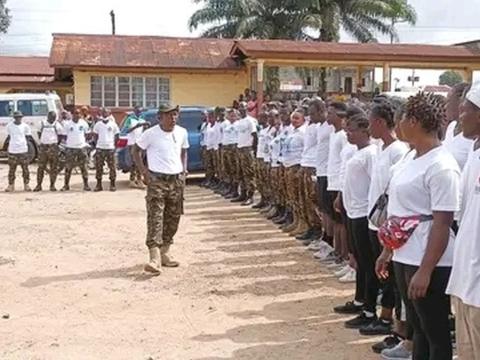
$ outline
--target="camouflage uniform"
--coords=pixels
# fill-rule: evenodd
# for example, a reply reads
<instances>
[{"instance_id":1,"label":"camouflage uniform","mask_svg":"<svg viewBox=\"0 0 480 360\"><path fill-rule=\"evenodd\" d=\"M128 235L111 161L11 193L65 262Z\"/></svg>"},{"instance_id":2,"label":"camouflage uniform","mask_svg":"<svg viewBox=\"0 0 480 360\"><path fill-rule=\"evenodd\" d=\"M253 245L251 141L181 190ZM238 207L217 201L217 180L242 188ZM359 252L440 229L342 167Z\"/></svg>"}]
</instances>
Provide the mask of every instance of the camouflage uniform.
<instances>
[{"instance_id":1,"label":"camouflage uniform","mask_svg":"<svg viewBox=\"0 0 480 360\"><path fill-rule=\"evenodd\" d=\"M29 164L29 158L28 153L14 154L9 153L8 156L8 166L9 164L8 181L9 185L13 185L15 181L15 173L18 165L20 165L22 169L22 173L24 184L28 184L30 180L30 175L28 166Z\"/></svg>"},{"instance_id":2,"label":"camouflage uniform","mask_svg":"<svg viewBox=\"0 0 480 360\"><path fill-rule=\"evenodd\" d=\"M248 197L252 197L255 192L255 161L252 148L250 147L239 148L240 168L240 178L242 190L246 191Z\"/></svg>"},{"instance_id":3,"label":"camouflage uniform","mask_svg":"<svg viewBox=\"0 0 480 360\"><path fill-rule=\"evenodd\" d=\"M264 162L263 158L256 158L255 161L255 182L256 188L261 195L263 199L265 198L264 187Z\"/></svg>"},{"instance_id":4,"label":"camouflage uniform","mask_svg":"<svg viewBox=\"0 0 480 360\"><path fill-rule=\"evenodd\" d=\"M234 164L233 172L234 182L237 184L241 185L243 190L242 178L241 163L240 149L239 149L235 145L235 149L233 150Z\"/></svg>"},{"instance_id":5,"label":"camouflage uniform","mask_svg":"<svg viewBox=\"0 0 480 360\"><path fill-rule=\"evenodd\" d=\"M59 146L56 144L40 144L39 153L38 167L37 174L37 183L40 187L43 181L45 171L48 165L49 170L50 180L50 185L52 186L55 184L58 173L59 163Z\"/></svg>"},{"instance_id":6,"label":"camouflage uniform","mask_svg":"<svg viewBox=\"0 0 480 360\"><path fill-rule=\"evenodd\" d=\"M82 149L66 148L66 163L65 178L66 182L70 180L71 175L72 171L75 167L79 167L81 171L82 176L85 180L88 176L87 163L88 158L86 149Z\"/></svg>"},{"instance_id":7,"label":"camouflage uniform","mask_svg":"<svg viewBox=\"0 0 480 360\"><path fill-rule=\"evenodd\" d=\"M141 182L142 180L142 176L134 160L134 156L135 146L129 146L128 148L131 159L130 175L129 180L132 182L138 181Z\"/></svg>"},{"instance_id":8,"label":"camouflage uniform","mask_svg":"<svg viewBox=\"0 0 480 360\"><path fill-rule=\"evenodd\" d=\"M214 179L215 175L215 159L214 150L206 150L205 153L205 165L206 177L208 181L212 181Z\"/></svg>"},{"instance_id":9,"label":"camouflage uniform","mask_svg":"<svg viewBox=\"0 0 480 360\"><path fill-rule=\"evenodd\" d=\"M301 170L299 165L295 165L286 169L286 181L288 202L294 213L300 216L302 210L301 207L301 203L299 198L299 194L302 187L300 182L304 179L301 178Z\"/></svg>"},{"instance_id":10,"label":"camouflage uniform","mask_svg":"<svg viewBox=\"0 0 480 360\"><path fill-rule=\"evenodd\" d=\"M226 145L223 147L224 157L224 165L225 179L226 183L231 184L235 182L235 170L236 172L235 166L236 168L235 161L235 145Z\"/></svg>"},{"instance_id":11,"label":"camouflage uniform","mask_svg":"<svg viewBox=\"0 0 480 360\"><path fill-rule=\"evenodd\" d=\"M306 167L302 167L299 174L301 183L299 190L298 198L300 202L301 215L304 220L309 226L310 228L315 227L321 227L321 223L317 213L316 203L317 199L317 195L316 182L312 181L312 176L315 176L316 171L315 168Z\"/></svg>"},{"instance_id":12,"label":"camouflage uniform","mask_svg":"<svg viewBox=\"0 0 480 360\"><path fill-rule=\"evenodd\" d=\"M146 202L147 214L147 233L146 244L149 249L157 247L168 246L173 243L173 238L177 232L182 211L183 199L182 195L184 183L179 175L155 175L151 173L151 180L147 188Z\"/></svg>"},{"instance_id":13,"label":"camouflage uniform","mask_svg":"<svg viewBox=\"0 0 480 360\"><path fill-rule=\"evenodd\" d=\"M112 183L116 180L115 150L97 149L95 154L96 176L96 181L101 182L102 180L104 163L106 162L109 169L109 178Z\"/></svg>"}]
</instances>

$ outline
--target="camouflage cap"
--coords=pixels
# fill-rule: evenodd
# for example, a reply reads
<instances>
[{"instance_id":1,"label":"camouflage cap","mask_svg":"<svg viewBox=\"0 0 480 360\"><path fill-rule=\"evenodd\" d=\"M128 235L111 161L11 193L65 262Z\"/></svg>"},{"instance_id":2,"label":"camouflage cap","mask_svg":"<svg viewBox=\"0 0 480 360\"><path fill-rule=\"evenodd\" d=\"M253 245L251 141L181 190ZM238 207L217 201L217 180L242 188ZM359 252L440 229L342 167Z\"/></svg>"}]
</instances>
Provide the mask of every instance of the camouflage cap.
<instances>
[{"instance_id":1,"label":"camouflage cap","mask_svg":"<svg viewBox=\"0 0 480 360\"><path fill-rule=\"evenodd\" d=\"M22 112L20 111L15 111L13 114L13 118L22 118L24 116Z\"/></svg>"},{"instance_id":2,"label":"camouflage cap","mask_svg":"<svg viewBox=\"0 0 480 360\"><path fill-rule=\"evenodd\" d=\"M161 104L158 110L159 113L169 113L175 111L179 111L180 108L179 105L174 106L169 104Z\"/></svg>"}]
</instances>

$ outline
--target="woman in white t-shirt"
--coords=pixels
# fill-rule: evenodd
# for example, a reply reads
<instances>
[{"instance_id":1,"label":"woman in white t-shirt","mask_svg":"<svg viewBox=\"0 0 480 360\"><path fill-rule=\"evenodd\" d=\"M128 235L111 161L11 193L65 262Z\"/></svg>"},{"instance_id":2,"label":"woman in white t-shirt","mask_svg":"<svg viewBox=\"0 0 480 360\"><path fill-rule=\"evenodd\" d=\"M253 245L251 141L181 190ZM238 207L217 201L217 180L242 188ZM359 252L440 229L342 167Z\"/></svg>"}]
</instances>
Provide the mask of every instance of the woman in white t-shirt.
<instances>
[{"instance_id":1,"label":"woman in white t-shirt","mask_svg":"<svg viewBox=\"0 0 480 360\"><path fill-rule=\"evenodd\" d=\"M459 208L459 192L460 170L453 156L442 146L438 136L445 118L445 102L435 94L419 93L407 102L405 115L400 123L401 130L406 139L416 150L415 156L408 156L395 168L389 187L388 216L402 219L423 215L425 220L420 222L404 245L393 251L394 268L398 287L407 310L407 318L414 331L413 359L446 360L452 359L452 349L448 316L450 309L449 300L445 292L450 274L452 263L454 234L451 228L454 214Z\"/></svg>"}]
</instances>

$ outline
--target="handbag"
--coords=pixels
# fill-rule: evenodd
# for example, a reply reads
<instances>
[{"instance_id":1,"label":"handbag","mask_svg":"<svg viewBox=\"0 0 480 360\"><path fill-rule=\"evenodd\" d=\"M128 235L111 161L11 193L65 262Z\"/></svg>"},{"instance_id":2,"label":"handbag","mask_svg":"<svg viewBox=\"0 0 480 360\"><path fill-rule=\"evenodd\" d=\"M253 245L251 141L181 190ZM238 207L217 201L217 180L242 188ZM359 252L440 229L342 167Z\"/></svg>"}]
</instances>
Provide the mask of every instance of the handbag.
<instances>
[{"instance_id":1,"label":"handbag","mask_svg":"<svg viewBox=\"0 0 480 360\"><path fill-rule=\"evenodd\" d=\"M406 243L420 223L433 220L433 215L413 215L415 216L403 217L399 217L393 216L389 218L379 227L378 234L378 238L381 244L386 248L393 250L399 249Z\"/></svg>"},{"instance_id":2,"label":"handbag","mask_svg":"<svg viewBox=\"0 0 480 360\"><path fill-rule=\"evenodd\" d=\"M384 224L388 217L387 211L388 205L388 195L386 191L380 195L369 214L368 219L374 227L379 228Z\"/></svg>"}]
</instances>

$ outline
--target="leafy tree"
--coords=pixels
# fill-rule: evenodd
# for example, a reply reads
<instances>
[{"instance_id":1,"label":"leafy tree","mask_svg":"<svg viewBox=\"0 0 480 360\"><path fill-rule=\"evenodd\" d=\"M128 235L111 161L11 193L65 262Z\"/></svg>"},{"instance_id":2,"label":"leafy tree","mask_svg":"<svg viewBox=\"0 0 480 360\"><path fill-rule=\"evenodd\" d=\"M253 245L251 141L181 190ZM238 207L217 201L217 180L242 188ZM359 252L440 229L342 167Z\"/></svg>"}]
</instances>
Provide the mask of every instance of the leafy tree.
<instances>
[{"instance_id":1,"label":"leafy tree","mask_svg":"<svg viewBox=\"0 0 480 360\"><path fill-rule=\"evenodd\" d=\"M446 71L439 76L439 83L440 85L444 85L453 86L462 82L463 80L462 76L457 72L452 70L448 70L450 71Z\"/></svg>"},{"instance_id":2,"label":"leafy tree","mask_svg":"<svg viewBox=\"0 0 480 360\"><path fill-rule=\"evenodd\" d=\"M6 33L8 28L10 24L11 17L9 11L9 10L6 6L6 0L0 0L0 33Z\"/></svg>"}]
</instances>

